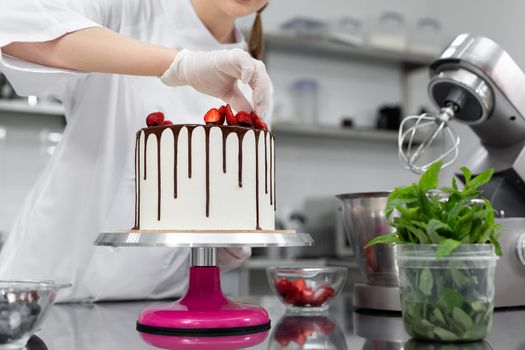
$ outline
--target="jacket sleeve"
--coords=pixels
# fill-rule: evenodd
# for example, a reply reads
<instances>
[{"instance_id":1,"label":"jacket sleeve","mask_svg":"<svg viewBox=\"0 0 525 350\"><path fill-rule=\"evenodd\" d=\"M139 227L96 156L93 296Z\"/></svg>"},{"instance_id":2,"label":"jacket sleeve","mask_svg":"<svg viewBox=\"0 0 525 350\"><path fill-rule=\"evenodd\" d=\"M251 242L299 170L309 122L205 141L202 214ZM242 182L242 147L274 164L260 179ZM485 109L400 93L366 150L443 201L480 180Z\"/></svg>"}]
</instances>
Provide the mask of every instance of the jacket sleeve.
<instances>
[{"instance_id":1,"label":"jacket sleeve","mask_svg":"<svg viewBox=\"0 0 525 350\"><path fill-rule=\"evenodd\" d=\"M55 39L68 33L91 27L110 26L109 14L110 10L110 0L2 0L0 4L0 70L4 73L19 95L23 96L32 95L43 96L52 95L60 99L68 83L76 78L84 76L85 73L43 66L16 59L1 53L1 48L13 42L41 42Z\"/></svg>"}]
</instances>

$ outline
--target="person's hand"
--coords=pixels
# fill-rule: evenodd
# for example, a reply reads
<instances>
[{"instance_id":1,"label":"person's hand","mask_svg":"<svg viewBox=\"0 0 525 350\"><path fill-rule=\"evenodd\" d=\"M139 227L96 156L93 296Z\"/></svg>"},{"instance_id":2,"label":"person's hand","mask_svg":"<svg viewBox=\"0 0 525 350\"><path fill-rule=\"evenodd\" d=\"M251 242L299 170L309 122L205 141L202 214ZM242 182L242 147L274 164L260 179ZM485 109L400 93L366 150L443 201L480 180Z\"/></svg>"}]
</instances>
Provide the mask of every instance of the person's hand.
<instances>
[{"instance_id":1,"label":"person's hand","mask_svg":"<svg viewBox=\"0 0 525 350\"><path fill-rule=\"evenodd\" d=\"M184 49L178 52L171 65L160 78L163 83L169 86L179 86L188 85L198 91L221 99L230 104L235 111L251 111L252 107L240 90L237 84L237 80L241 80L253 89L253 108L258 116L264 119L268 108L270 93L270 80L263 62L253 58L246 52L237 48L229 50L219 50L206 52Z\"/></svg>"},{"instance_id":2,"label":"person's hand","mask_svg":"<svg viewBox=\"0 0 525 350\"><path fill-rule=\"evenodd\" d=\"M218 248L218 256L217 260L219 268L224 272L225 271L231 270L235 268L240 266L243 262L251 256L251 248L247 247L241 247L237 248Z\"/></svg>"}]
</instances>

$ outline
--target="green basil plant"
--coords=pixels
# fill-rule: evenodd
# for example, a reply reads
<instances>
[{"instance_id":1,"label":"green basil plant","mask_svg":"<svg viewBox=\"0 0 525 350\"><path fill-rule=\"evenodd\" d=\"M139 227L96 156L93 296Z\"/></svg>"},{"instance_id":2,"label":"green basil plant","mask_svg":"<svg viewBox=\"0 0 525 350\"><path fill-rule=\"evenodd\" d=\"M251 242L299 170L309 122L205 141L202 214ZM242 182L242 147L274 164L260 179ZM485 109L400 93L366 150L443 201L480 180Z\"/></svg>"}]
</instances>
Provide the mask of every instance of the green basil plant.
<instances>
[{"instance_id":1,"label":"green basil plant","mask_svg":"<svg viewBox=\"0 0 525 350\"><path fill-rule=\"evenodd\" d=\"M491 327L492 319L494 288L494 267L486 269L470 262L447 258L462 245L485 243L493 245L495 253L500 256L502 252L498 241L500 226L495 223L494 210L489 201L482 197L482 192L479 187L489 182L493 174L493 169L489 169L474 177L468 168L461 168L466 183L460 190L454 177L450 187L438 188L438 177L443 162L436 162L422 175L418 183L396 188L389 195L385 211L395 232L372 239L366 247L381 243L396 244L432 244L436 245L434 262L427 265L423 262L419 262L417 267L400 269L400 289L404 324L409 334L416 338L444 341L467 341L482 339ZM438 268L433 267L441 258L443 265Z\"/></svg>"}]
</instances>

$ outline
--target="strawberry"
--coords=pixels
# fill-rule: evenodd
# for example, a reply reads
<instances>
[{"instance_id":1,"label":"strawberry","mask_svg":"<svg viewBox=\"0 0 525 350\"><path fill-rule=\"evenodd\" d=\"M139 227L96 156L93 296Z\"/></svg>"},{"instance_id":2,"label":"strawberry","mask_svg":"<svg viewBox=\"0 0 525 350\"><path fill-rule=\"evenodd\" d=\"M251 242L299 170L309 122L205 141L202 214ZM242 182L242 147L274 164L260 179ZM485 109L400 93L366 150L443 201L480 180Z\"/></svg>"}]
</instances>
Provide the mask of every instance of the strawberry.
<instances>
[{"instance_id":1,"label":"strawberry","mask_svg":"<svg viewBox=\"0 0 525 350\"><path fill-rule=\"evenodd\" d=\"M223 125L226 119L226 106L224 105L218 108L220 115L219 125Z\"/></svg>"},{"instance_id":2,"label":"strawberry","mask_svg":"<svg viewBox=\"0 0 525 350\"><path fill-rule=\"evenodd\" d=\"M319 288L314 292L312 300L310 304L315 307L320 306L330 299L334 296L334 289L330 286L322 286Z\"/></svg>"},{"instance_id":3,"label":"strawberry","mask_svg":"<svg viewBox=\"0 0 525 350\"><path fill-rule=\"evenodd\" d=\"M278 293L282 296L284 296L288 294L292 291L294 287L291 281L290 281L284 277L280 277L282 278L278 278L275 282L275 286Z\"/></svg>"},{"instance_id":4,"label":"strawberry","mask_svg":"<svg viewBox=\"0 0 525 350\"><path fill-rule=\"evenodd\" d=\"M251 115L247 112L241 111L236 114L236 118L238 122L238 124L242 126L251 127L252 125L252 119Z\"/></svg>"},{"instance_id":5,"label":"strawberry","mask_svg":"<svg viewBox=\"0 0 525 350\"><path fill-rule=\"evenodd\" d=\"M268 127L265 122L260 119L256 114L256 113L252 111L251 113L252 121L253 126L257 129L261 129L267 131L268 131Z\"/></svg>"},{"instance_id":6,"label":"strawberry","mask_svg":"<svg viewBox=\"0 0 525 350\"><path fill-rule=\"evenodd\" d=\"M300 296L300 300L301 304L306 305L311 304L311 303L313 300L313 296L314 294L312 290L310 289L306 289L304 290L303 290Z\"/></svg>"},{"instance_id":7,"label":"strawberry","mask_svg":"<svg viewBox=\"0 0 525 350\"><path fill-rule=\"evenodd\" d=\"M335 290L332 286L328 284L325 284L323 285L319 288L324 288L329 290L332 294L335 294Z\"/></svg>"},{"instance_id":8,"label":"strawberry","mask_svg":"<svg viewBox=\"0 0 525 350\"><path fill-rule=\"evenodd\" d=\"M146 123L148 127L157 126L159 126L163 124L164 120L164 114L161 112L155 112L150 114L149 114L146 119Z\"/></svg>"},{"instance_id":9,"label":"strawberry","mask_svg":"<svg viewBox=\"0 0 525 350\"><path fill-rule=\"evenodd\" d=\"M164 120L162 124L164 126L173 125L173 122L169 120Z\"/></svg>"},{"instance_id":10,"label":"strawberry","mask_svg":"<svg viewBox=\"0 0 525 350\"><path fill-rule=\"evenodd\" d=\"M300 278L298 279L297 279L292 282L295 287L301 292L307 288L306 284L304 279Z\"/></svg>"},{"instance_id":11,"label":"strawberry","mask_svg":"<svg viewBox=\"0 0 525 350\"><path fill-rule=\"evenodd\" d=\"M284 296L283 295L283 299L286 303L294 305L298 302L300 296L298 290L294 288L294 290Z\"/></svg>"},{"instance_id":12,"label":"strawberry","mask_svg":"<svg viewBox=\"0 0 525 350\"><path fill-rule=\"evenodd\" d=\"M206 124L219 124L221 117L219 112L220 111L215 108L212 108L206 113L204 117L204 122L205 120Z\"/></svg>"},{"instance_id":13,"label":"strawberry","mask_svg":"<svg viewBox=\"0 0 525 350\"><path fill-rule=\"evenodd\" d=\"M228 125L238 125L238 121L233 112L229 104L226 104L224 110L225 108L225 113L226 121Z\"/></svg>"}]
</instances>

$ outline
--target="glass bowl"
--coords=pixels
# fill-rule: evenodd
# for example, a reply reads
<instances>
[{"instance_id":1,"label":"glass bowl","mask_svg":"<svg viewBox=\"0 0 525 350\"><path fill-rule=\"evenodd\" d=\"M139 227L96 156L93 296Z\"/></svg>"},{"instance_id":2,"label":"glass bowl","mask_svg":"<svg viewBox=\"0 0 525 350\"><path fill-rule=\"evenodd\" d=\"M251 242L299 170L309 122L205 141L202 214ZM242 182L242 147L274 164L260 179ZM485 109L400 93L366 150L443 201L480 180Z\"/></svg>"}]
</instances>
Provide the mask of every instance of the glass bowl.
<instances>
[{"instance_id":1,"label":"glass bowl","mask_svg":"<svg viewBox=\"0 0 525 350\"><path fill-rule=\"evenodd\" d=\"M266 269L268 281L272 290L291 312L320 312L328 310L329 306L328 302L337 295L345 284L347 272L347 268L343 267L270 267Z\"/></svg>"},{"instance_id":2,"label":"glass bowl","mask_svg":"<svg viewBox=\"0 0 525 350\"><path fill-rule=\"evenodd\" d=\"M72 286L69 284L61 284L50 281L0 281L0 350L13 350L25 348L27 342L34 332L38 330L55 299L57 291L62 288L66 288Z\"/></svg>"}]
</instances>

